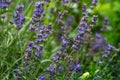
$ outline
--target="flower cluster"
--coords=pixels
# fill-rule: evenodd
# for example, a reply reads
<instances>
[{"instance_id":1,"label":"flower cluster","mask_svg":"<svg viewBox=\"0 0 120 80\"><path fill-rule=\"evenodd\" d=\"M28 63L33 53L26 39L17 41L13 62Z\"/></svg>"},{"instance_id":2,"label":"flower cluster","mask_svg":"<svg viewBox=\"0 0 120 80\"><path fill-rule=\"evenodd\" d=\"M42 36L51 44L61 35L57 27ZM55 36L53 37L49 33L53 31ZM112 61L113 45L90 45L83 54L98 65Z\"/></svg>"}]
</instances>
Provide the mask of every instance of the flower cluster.
<instances>
[{"instance_id":1,"label":"flower cluster","mask_svg":"<svg viewBox=\"0 0 120 80\"><path fill-rule=\"evenodd\" d=\"M24 5L17 5L16 9L17 7L17 11L14 12L14 17L13 15L14 19L14 22L17 27L17 29L21 29L23 27L23 23L24 25L26 18L25 20L24 13Z\"/></svg>"},{"instance_id":2,"label":"flower cluster","mask_svg":"<svg viewBox=\"0 0 120 80\"><path fill-rule=\"evenodd\" d=\"M5 9L8 8L8 7L10 3L10 1L8 0L9 1L5 0L0 0L0 7L1 9Z\"/></svg>"},{"instance_id":3,"label":"flower cluster","mask_svg":"<svg viewBox=\"0 0 120 80\"><path fill-rule=\"evenodd\" d=\"M93 38L90 44L90 53L93 53L91 54L96 53L102 50L103 51L104 51L107 45L107 41L106 38L105 38L101 35L98 33L96 33L95 36L95 38Z\"/></svg>"},{"instance_id":4,"label":"flower cluster","mask_svg":"<svg viewBox=\"0 0 120 80\"><path fill-rule=\"evenodd\" d=\"M35 62L39 62L40 61L40 56L44 53L43 45L41 43L43 43L47 37L48 38L49 36L52 33L51 25L48 25L47 29L45 26L40 30L40 32L37 34L38 38L35 40L35 42L29 42L29 44L28 44L27 53L25 54L25 62L24 62L25 68L26 70L31 69L29 68L29 63L31 60L34 60ZM32 57L33 55L34 57ZM40 42L42 42L40 43ZM40 44L39 43L40 43ZM34 53L33 53L34 52Z\"/></svg>"},{"instance_id":5,"label":"flower cluster","mask_svg":"<svg viewBox=\"0 0 120 80\"><path fill-rule=\"evenodd\" d=\"M37 37L36 38L33 42L29 42L28 45L24 59L24 73L27 73L25 72L29 73L30 71L34 71L36 68L38 64L36 63L39 62L41 61L41 56L44 52L44 48L43 43L45 43L47 38L49 38L52 33L52 25L50 24L47 26L45 25L41 22L40 21L41 19L39 18L42 18L44 12L43 3L44 2L37 2L36 5L36 10L34 12L32 23L31 25L30 23L30 29L34 31L35 32ZM40 79L40 80L44 80L45 78L45 76L41 76ZM35 65L31 65L31 62L35 63Z\"/></svg>"},{"instance_id":6,"label":"flower cluster","mask_svg":"<svg viewBox=\"0 0 120 80\"><path fill-rule=\"evenodd\" d=\"M102 52L102 58L103 60L99 60L98 63L101 67L102 65L105 60L110 61L111 55L112 52L116 52L116 48L110 45L106 39L102 35L98 33L92 34L92 29L97 25L98 15L92 15L92 13L86 10L90 9L92 10L97 4L98 0L92 0L92 6L89 7L85 4L83 5L82 10L82 17L80 17L80 21L77 28L78 32L73 37L69 36L73 28L74 29L76 30L74 26L73 27L74 18L77 16L71 15L67 16L68 10L67 9L69 5L67 4L76 2L76 5L79 0L63 0L59 2L62 3L62 8L66 9L62 11L56 10L56 13L58 17L54 18L53 16L53 21L52 23L52 19L50 19L51 23L46 23L46 25L44 20L49 16L46 16L46 10L51 2L51 0L46 0L44 1L36 2L35 7L34 13L33 14L32 21L29 26L30 31L31 33L35 33L33 37L34 37L33 41L30 41L28 44L25 56L24 57L24 68L23 72L18 72L17 76L18 80L22 80L22 75L24 76L28 76L29 78L29 73L33 73L35 78L38 78L38 80L59 80L59 78L64 76L64 79L69 80L73 79L74 78L78 80L78 76L77 75L81 76L82 70L84 70L84 64L85 60L90 60L89 58L87 59L87 54L93 55L92 58L97 54ZM46 46L47 39L51 37L54 29L55 31L57 27L59 29L58 33L57 31L54 32L56 36L57 33L60 34L59 40L61 40L57 42L61 44L58 50L54 50L57 52L51 51L47 51ZM17 24L18 29L22 28L25 21L24 15L23 11L24 7L23 5L17 5L17 10L14 14L14 19L16 26ZM109 23L107 18L105 18L104 21L103 27L106 28L106 27ZM44 60L44 54L48 54L50 55L49 57L51 58ZM55 43L51 39L50 48L51 49L52 49L51 44L53 47ZM91 65L88 62L87 65ZM86 47L88 49L85 51ZM51 53L55 53L56 54L51 54ZM78 53L79 54L74 54L74 53ZM48 62L48 63L45 62L49 61Z\"/></svg>"},{"instance_id":7,"label":"flower cluster","mask_svg":"<svg viewBox=\"0 0 120 80\"><path fill-rule=\"evenodd\" d=\"M44 10L43 5L44 7L44 2L36 2L35 7L36 5L36 9L35 9L33 17L32 22L30 26L30 30L31 30L35 31L36 27L37 26L41 24L39 23L40 21L44 16Z\"/></svg>"},{"instance_id":8,"label":"flower cluster","mask_svg":"<svg viewBox=\"0 0 120 80\"><path fill-rule=\"evenodd\" d=\"M110 63L111 61L111 57L113 52L116 52L113 54L116 54L118 52L116 48L113 46L109 44L108 44L102 54L102 58L104 59L99 61L99 65L102 66L106 64L104 64L105 62ZM103 62L104 62L104 63L103 64Z\"/></svg>"},{"instance_id":9,"label":"flower cluster","mask_svg":"<svg viewBox=\"0 0 120 80\"><path fill-rule=\"evenodd\" d=\"M38 44L40 42L45 42L46 38L47 38L51 35L49 34L52 34L52 25L48 25L47 27L45 26L41 28L40 29L38 33L37 34L38 39L35 40L36 44Z\"/></svg>"}]
</instances>

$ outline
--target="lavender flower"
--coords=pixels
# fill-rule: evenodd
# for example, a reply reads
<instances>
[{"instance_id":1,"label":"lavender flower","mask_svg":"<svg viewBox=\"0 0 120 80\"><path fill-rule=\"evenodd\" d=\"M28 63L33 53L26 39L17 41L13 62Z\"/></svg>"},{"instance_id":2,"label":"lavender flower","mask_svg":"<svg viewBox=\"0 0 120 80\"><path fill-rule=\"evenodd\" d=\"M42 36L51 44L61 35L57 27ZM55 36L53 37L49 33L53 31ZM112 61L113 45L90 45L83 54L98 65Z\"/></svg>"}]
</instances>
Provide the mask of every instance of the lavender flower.
<instances>
[{"instance_id":1,"label":"lavender flower","mask_svg":"<svg viewBox=\"0 0 120 80\"><path fill-rule=\"evenodd\" d=\"M63 6L66 7L67 6L67 2L68 3L72 0L63 0Z\"/></svg>"},{"instance_id":2,"label":"lavender flower","mask_svg":"<svg viewBox=\"0 0 120 80\"><path fill-rule=\"evenodd\" d=\"M77 72L80 72L82 69L81 65L79 64L79 60L75 60L75 62L74 60L71 66L71 69Z\"/></svg>"},{"instance_id":3,"label":"lavender flower","mask_svg":"<svg viewBox=\"0 0 120 80\"><path fill-rule=\"evenodd\" d=\"M36 5L36 8L34 12L32 23L30 26L30 30L33 30L34 31L36 27L37 26L39 26L37 24L39 23L44 14L44 10L43 5L44 7L44 2L36 2L35 7Z\"/></svg>"},{"instance_id":4,"label":"lavender flower","mask_svg":"<svg viewBox=\"0 0 120 80\"><path fill-rule=\"evenodd\" d=\"M55 11L55 7L52 7L51 9L51 13L54 13Z\"/></svg>"},{"instance_id":5,"label":"lavender flower","mask_svg":"<svg viewBox=\"0 0 120 80\"><path fill-rule=\"evenodd\" d=\"M37 80L45 80L47 78L45 77L47 76L43 75Z\"/></svg>"},{"instance_id":6,"label":"lavender flower","mask_svg":"<svg viewBox=\"0 0 120 80\"><path fill-rule=\"evenodd\" d=\"M61 66L59 66L59 70L60 72L64 71L64 68Z\"/></svg>"},{"instance_id":7,"label":"lavender flower","mask_svg":"<svg viewBox=\"0 0 120 80\"><path fill-rule=\"evenodd\" d=\"M107 64L109 63L111 63L112 60L111 60L111 58L113 55L112 55L112 52L118 52L116 51L117 49L115 47L109 44L105 47L104 51L102 51L102 59L104 59L102 61L101 60L98 63L101 66L103 65L103 62ZM112 56L111 56L112 55Z\"/></svg>"},{"instance_id":8,"label":"lavender flower","mask_svg":"<svg viewBox=\"0 0 120 80\"><path fill-rule=\"evenodd\" d=\"M61 48L63 52L67 52L65 51L69 48L69 44L70 40L68 39L67 41L63 36L62 38L62 48Z\"/></svg>"},{"instance_id":9,"label":"lavender flower","mask_svg":"<svg viewBox=\"0 0 120 80\"><path fill-rule=\"evenodd\" d=\"M96 53L102 50L103 52L105 50L107 45L107 41L106 38L105 38L101 35L98 33L96 33L95 36L94 40L93 38L90 45L90 52L92 53Z\"/></svg>"},{"instance_id":10,"label":"lavender flower","mask_svg":"<svg viewBox=\"0 0 120 80\"><path fill-rule=\"evenodd\" d=\"M100 60L99 59L98 63L101 67L103 64L104 63Z\"/></svg>"},{"instance_id":11,"label":"lavender flower","mask_svg":"<svg viewBox=\"0 0 120 80\"><path fill-rule=\"evenodd\" d=\"M102 57L106 59L107 58L109 57L113 50L114 52L116 50L115 47L114 47L109 44L106 46L106 48L103 53L102 56Z\"/></svg>"},{"instance_id":12,"label":"lavender flower","mask_svg":"<svg viewBox=\"0 0 120 80\"><path fill-rule=\"evenodd\" d=\"M17 75L17 80L22 80L22 72L19 71Z\"/></svg>"},{"instance_id":13,"label":"lavender flower","mask_svg":"<svg viewBox=\"0 0 120 80\"><path fill-rule=\"evenodd\" d=\"M93 6L97 6L97 4L98 0L92 0L92 4Z\"/></svg>"},{"instance_id":14,"label":"lavender flower","mask_svg":"<svg viewBox=\"0 0 120 80\"><path fill-rule=\"evenodd\" d=\"M0 7L1 9L5 9L8 8L8 7L10 3L10 1L4 0L0 0Z\"/></svg>"},{"instance_id":15,"label":"lavender flower","mask_svg":"<svg viewBox=\"0 0 120 80\"><path fill-rule=\"evenodd\" d=\"M25 59L24 66L27 68L29 64L29 62L31 58L33 50L35 47L33 42L29 42L28 47L26 51L27 53L25 55Z\"/></svg>"},{"instance_id":16,"label":"lavender flower","mask_svg":"<svg viewBox=\"0 0 120 80\"><path fill-rule=\"evenodd\" d=\"M59 19L62 20L64 16L68 13L67 10L62 11L64 12L59 12Z\"/></svg>"},{"instance_id":17,"label":"lavender flower","mask_svg":"<svg viewBox=\"0 0 120 80\"><path fill-rule=\"evenodd\" d=\"M80 64L76 64L75 69L76 72L80 72L82 69L82 68Z\"/></svg>"},{"instance_id":18,"label":"lavender flower","mask_svg":"<svg viewBox=\"0 0 120 80\"><path fill-rule=\"evenodd\" d=\"M68 26L72 24L73 22L74 16L70 16L70 18L68 20Z\"/></svg>"},{"instance_id":19,"label":"lavender flower","mask_svg":"<svg viewBox=\"0 0 120 80\"><path fill-rule=\"evenodd\" d=\"M71 1L72 0L63 0L63 2L67 3Z\"/></svg>"},{"instance_id":20,"label":"lavender flower","mask_svg":"<svg viewBox=\"0 0 120 80\"><path fill-rule=\"evenodd\" d=\"M93 18L91 25L94 26L95 26L97 21L98 17L97 15L94 15Z\"/></svg>"},{"instance_id":21,"label":"lavender flower","mask_svg":"<svg viewBox=\"0 0 120 80\"><path fill-rule=\"evenodd\" d=\"M52 25L48 25L46 28L46 26L42 27L38 33L37 32L38 40L37 38L35 42L37 43L35 44L39 44L39 42L45 42L46 41L46 37L47 38L51 35L53 31L52 30Z\"/></svg>"},{"instance_id":22,"label":"lavender flower","mask_svg":"<svg viewBox=\"0 0 120 80\"><path fill-rule=\"evenodd\" d=\"M49 65L51 66L47 68L46 71L50 73L51 75L55 74L55 67L51 65Z\"/></svg>"},{"instance_id":23,"label":"lavender flower","mask_svg":"<svg viewBox=\"0 0 120 80\"><path fill-rule=\"evenodd\" d=\"M84 34L86 33L86 29L88 26L88 24L86 23L88 19L88 17L86 16L84 16L81 21L80 23L80 27L78 29L78 33L74 39L74 45L73 43L72 48L74 52L75 53L79 52L82 48L82 44L84 41Z\"/></svg>"},{"instance_id":24,"label":"lavender flower","mask_svg":"<svg viewBox=\"0 0 120 80\"><path fill-rule=\"evenodd\" d=\"M60 62L59 61L59 56L55 56L54 58L53 56L53 61L56 63Z\"/></svg>"},{"instance_id":25,"label":"lavender flower","mask_svg":"<svg viewBox=\"0 0 120 80\"><path fill-rule=\"evenodd\" d=\"M22 28L24 23L25 23L24 10L23 12L24 8L24 5L17 5L16 9L17 7L17 11L14 12L14 22L17 27L17 29L21 29Z\"/></svg>"},{"instance_id":26,"label":"lavender flower","mask_svg":"<svg viewBox=\"0 0 120 80\"><path fill-rule=\"evenodd\" d=\"M84 3L82 10L82 15L85 16L86 14L87 5L85 4Z\"/></svg>"},{"instance_id":27,"label":"lavender flower","mask_svg":"<svg viewBox=\"0 0 120 80\"><path fill-rule=\"evenodd\" d=\"M36 54L34 55L38 57L40 56L40 55L44 53L43 48L43 46L37 46L37 50L38 50Z\"/></svg>"}]
</instances>

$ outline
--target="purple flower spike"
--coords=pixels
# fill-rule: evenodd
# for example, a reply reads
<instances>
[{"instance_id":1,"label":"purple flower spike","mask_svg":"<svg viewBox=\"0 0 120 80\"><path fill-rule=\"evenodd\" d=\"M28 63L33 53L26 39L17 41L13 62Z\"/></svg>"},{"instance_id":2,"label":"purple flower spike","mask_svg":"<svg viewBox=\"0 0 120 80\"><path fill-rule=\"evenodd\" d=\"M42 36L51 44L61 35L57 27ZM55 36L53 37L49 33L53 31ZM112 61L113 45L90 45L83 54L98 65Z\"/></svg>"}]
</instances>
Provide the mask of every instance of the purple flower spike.
<instances>
[{"instance_id":1,"label":"purple flower spike","mask_svg":"<svg viewBox=\"0 0 120 80\"><path fill-rule=\"evenodd\" d=\"M35 6L36 8L33 15L32 22L30 25L29 29L33 31L35 31L37 27L38 26L39 26L40 21L44 16L44 2L40 1L42 2L36 2Z\"/></svg>"},{"instance_id":2,"label":"purple flower spike","mask_svg":"<svg viewBox=\"0 0 120 80\"><path fill-rule=\"evenodd\" d=\"M24 5L17 5L16 9L17 7L17 11L14 12L14 17L13 15L14 19L14 22L17 27L17 29L21 29L22 28L24 23L25 23L26 20L24 16L24 10L23 12L24 8Z\"/></svg>"}]
</instances>

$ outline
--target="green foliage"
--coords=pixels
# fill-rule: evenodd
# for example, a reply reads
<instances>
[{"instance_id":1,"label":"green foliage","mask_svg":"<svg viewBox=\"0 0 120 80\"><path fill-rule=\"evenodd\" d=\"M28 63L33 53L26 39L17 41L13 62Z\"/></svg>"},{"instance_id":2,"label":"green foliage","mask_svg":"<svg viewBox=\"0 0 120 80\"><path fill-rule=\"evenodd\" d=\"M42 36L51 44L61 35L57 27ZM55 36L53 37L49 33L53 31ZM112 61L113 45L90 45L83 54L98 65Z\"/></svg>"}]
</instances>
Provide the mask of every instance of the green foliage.
<instances>
[{"instance_id":1,"label":"green foliage","mask_svg":"<svg viewBox=\"0 0 120 80\"><path fill-rule=\"evenodd\" d=\"M36 38L35 33L30 31L29 30L29 26L32 20L33 13L35 9L35 5L34 7L35 2L40 1L38 0L34 0L28 3L28 0L13 0L15 1L11 4L9 9L8 10L4 10L0 9L0 17L4 16L5 15L7 19L4 20L0 19L0 80L16 80L16 72L19 71L20 67L23 66L24 58L24 56L26 52L27 46L29 41L34 41ZM93 31L94 33L99 32L108 38L109 43L117 47L118 47L118 44L120 41L120 1L118 0L101 0L99 3L98 7L96 7L92 13L94 14L98 14L99 16L98 24L97 24L95 29ZM84 50L78 55L74 56L74 58L79 57L82 64L83 70L80 75L72 73L75 77L74 79L73 76L71 80L92 80L96 77L98 76L99 77L98 80L119 80L120 78L120 74L119 76L120 70L119 68L120 64L120 57L118 56L116 57L115 55L113 62L110 64L113 66L108 65L104 71L102 67L101 69L97 63L97 61L101 58L98 56L96 57L95 55L93 58L93 54L87 57L86 58L86 53L90 51L86 48L88 47L84 47ZM45 10L48 15L43 19L46 26L47 25L50 23L54 24L53 27L55 31L48 40L49 41L45 44L42 44L46 47L44 47L45 51L45 55L41 55L43 56L41 57L45 59L41 61L37 64L40 64L37 69L36 72L31 72L28 77L23 76L24 80L33 80L37 79L40 75L38 75L39 72L43 73L44 72L43 68L46 68L49 64L53 63L52 58L61 47L61 42L62 41L58 40L61 34L59 25L56 25L55 22L56 17L58 17L58 14L54 14L54 15L55 16L51 17L50 9L53 7L56 7L60 9L60 10L64 10L63 7L60 6L54 2L51 2L49 7L45 7ZM16 30L16 26L14 25L9 24L9 21L13 21L13 16L14 12L16 9L16 5L18 5L19 4L24 4L25 6L25 14L26 22L24 26L20 31ZM76 33L77 35L77 30L79 21L81 18L80 14L82 13L81 8L82 8L82 4L85 3L89 5L91 5L91 0L80 0L81 2L79 5L75 3L73 7L78 7L78 8L72 11L68 7L68 12L69 12L67 17L74 14L75 18L73 22L74 26L69 36L71 38L75 37ZM106 30L106 31L101 33L100 30L101 26L102 28L103 19L106 15L107 16L109 17L110 25ZM86 75L90 75L90 76L83 79L83 75L85 72L89 72L90 73ZM65 75L62 75L64 76L58 78L57 80L65 80ZM37 74L37 78L36 76Z\"/></svg>"}]
</instances>

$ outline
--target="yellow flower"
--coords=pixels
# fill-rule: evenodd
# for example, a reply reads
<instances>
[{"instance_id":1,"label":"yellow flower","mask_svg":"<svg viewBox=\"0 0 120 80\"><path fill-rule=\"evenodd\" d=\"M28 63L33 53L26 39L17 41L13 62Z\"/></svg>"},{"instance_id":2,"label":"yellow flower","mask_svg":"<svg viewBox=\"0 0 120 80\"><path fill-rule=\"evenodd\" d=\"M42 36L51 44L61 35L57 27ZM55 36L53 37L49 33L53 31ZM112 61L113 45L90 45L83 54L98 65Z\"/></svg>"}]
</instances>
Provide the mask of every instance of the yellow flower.
<instances>
[{"instance_id":1,"label":"yellow flower","mask_svg":"<svg viewBox=\"0 0 120 80\"><path fill-rule=\"evenodd\" d=\"M82 79L86 79L90 76L89 72L85 72L84 74L83 72Z\"/></svg>"}]
</instances>

